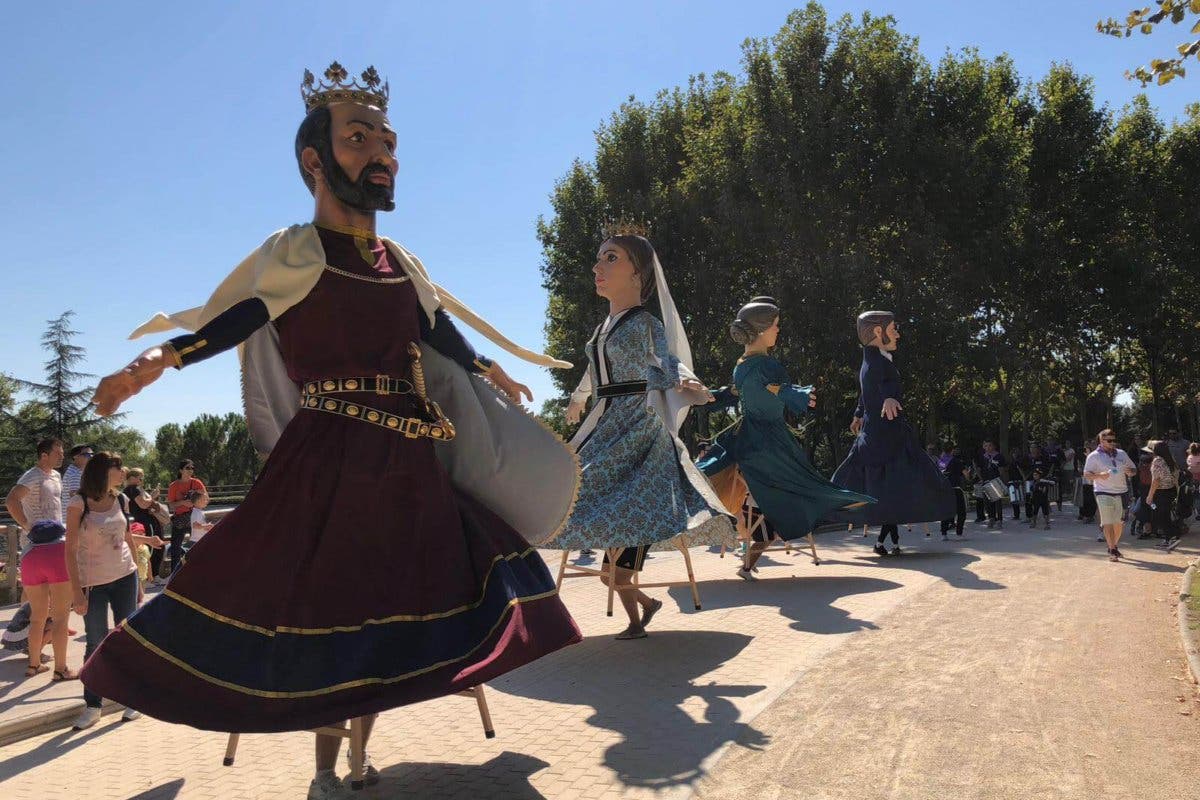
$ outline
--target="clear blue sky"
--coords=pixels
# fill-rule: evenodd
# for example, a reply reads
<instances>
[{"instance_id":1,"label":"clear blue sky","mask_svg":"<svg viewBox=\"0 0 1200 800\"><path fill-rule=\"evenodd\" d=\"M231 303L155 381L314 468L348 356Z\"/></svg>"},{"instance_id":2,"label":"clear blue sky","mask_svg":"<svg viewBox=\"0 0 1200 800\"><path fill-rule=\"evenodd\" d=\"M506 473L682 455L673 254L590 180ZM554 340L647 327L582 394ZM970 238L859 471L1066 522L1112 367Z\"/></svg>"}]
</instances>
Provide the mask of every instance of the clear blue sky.
<instances>
[{"instance_id":1,"label":"clear blue sky","mask_svg":"<svg viewBox=\"0 0 1200 800\"><path fill-rule=\"evenodd\" d=\"M391 118L399 132L397 209L381 219L380 229L419 254L436 278L517 341L540 347L545 308L534 223L549 210L548 193L574 157L591 157L595 127L630 93L646 99L698 72L739 71L742 40L774 34L797 3L752 0L454 3L384 2L361 5L292 1L247 3L75 2L9 4L0 70L4 99L0 237L4 244L0 372L38 378L45 355L37 346L46 320L72 308L88 354L87 372L104 374L121 366L150 341L128 342L124 336L153 313L199 305L227 271L275 229L311 218L311 200L298 178L290 144L302 113L298 86L306 66L318 74L335 58L355 73L372 63L391 83ZM1183 26L1120 41L1094 33L1096 19L1126 10L1127 0L977 3L894 0L890 2L827 2L831 18L847 12L891 13L934 62L948 49L976 46L987 56L1009 52L1025 77L1040 77L1052 60L1068 61L1095 78L1099 99L1119 108L1140 89L1123 78L1124 69L1172 51L1187 33ZM128 423L150 435L162 423L240 409L236 357L228 353L180 373L172 373L126 406ZM1200 97L1200 74L1148 93L1167 119L1182 115L1185 104ZM533 386L537 406L552 392L548 374L507 358L511 373Z\"/></svg>"}]
</instances>

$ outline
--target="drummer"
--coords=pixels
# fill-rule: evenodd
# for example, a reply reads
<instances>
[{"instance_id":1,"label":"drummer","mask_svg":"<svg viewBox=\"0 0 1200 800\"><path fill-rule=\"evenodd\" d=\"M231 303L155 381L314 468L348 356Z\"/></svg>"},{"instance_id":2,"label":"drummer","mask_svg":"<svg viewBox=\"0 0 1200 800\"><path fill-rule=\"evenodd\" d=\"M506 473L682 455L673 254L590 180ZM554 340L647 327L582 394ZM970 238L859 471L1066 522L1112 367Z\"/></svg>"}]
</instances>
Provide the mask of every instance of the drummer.
<instances>
[{"instance_id":1,"label":"drummer","mask_svg":"<svg viewBox=\"0 0 1200 800\"><path fill-rule=\"evenodd\" d=\"M1026 472L1027 477L1025 507L1028 524L1035 527L1038 513L1042 508L1042 502L1045 504L1045 520L1048 527L1049 522L1049 486L1038 485L1039 481L1053 481L1057 479L1054 462L1043 450L1039 445L1033 444L1030 449Z\"/></svg>"},{"instance_id":2,"label":"drummer","mask_svg":"<svg viewBox=\"0 0 1200 800\"><path fill-rule=\"evenodd\" d=\"M977 468L982 484L995 479L1003 479L1002 472L1007 465L1004 457L993 440L984 440L982 451L977 461ZM977 503L982 504L988 519L987 525L988 529L1003 527L1003 499L991 501L986 498L977 498Z\"/></svg>"}]
</instances>

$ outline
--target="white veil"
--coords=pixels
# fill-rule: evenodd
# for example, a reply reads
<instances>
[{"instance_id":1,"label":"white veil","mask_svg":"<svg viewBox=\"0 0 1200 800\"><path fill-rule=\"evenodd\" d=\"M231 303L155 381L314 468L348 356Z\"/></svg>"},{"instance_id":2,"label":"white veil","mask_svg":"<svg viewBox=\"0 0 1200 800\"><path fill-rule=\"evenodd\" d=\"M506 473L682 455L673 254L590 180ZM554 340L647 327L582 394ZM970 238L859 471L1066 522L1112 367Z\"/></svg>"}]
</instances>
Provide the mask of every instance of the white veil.
<instances>
[{"instance_id":1,"label":"white veil","mask_svg":"<svg viewBox=\"0 0 1200 800\"><path fill-rule=\"evenodd\" d=\"M681 380L697 379L693 370L692 354L685 330L669 289L662 265L655 252L653 265L662 321L670 354L679 361L679 373ZM664 406L657 409L664 419L674 426L675 433L681 427L691 406L705 404L707 397L699 391L688 389L681 391L672 390L662 393L650 393L652 405L659 405L655 401L660 399Z\"/></svg>"}]
</instances>

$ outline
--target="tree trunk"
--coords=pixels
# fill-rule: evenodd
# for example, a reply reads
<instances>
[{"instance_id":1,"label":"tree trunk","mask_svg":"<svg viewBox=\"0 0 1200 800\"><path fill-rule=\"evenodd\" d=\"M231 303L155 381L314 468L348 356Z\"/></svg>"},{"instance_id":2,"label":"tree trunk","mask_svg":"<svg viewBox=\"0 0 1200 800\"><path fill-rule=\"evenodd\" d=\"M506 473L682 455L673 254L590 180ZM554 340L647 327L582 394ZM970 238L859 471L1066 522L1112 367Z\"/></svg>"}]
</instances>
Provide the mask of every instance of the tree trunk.
<instances>
[{"instance_id":1,"label":"tree trunk","mask_svg":"<svg viewBox=\"0 0 1200 800\"><path fill-rule=\"evenodd\" d=\"M1154 350L1148 350L1148 368L1152 402L1153 422L1153 438L1161 439L1161 429L1159 405L1159 372L1158 353Z\"/></svg>"},{"instance_id":2,"label":"tree trunk","mask_svg":"<svg viewBox=\"0 0 1200 800\"><path fill-rule=\"evenodd\" d=\"M1088 399L1085 391L1079 394L1080 431L1081 435L1080 443L1081 449L1091 435L1088 423Z\"/></svg>"},{"instance_id":3,"label":"tree trunk","mask_svg":"<svg viewBox=\"0 0 1200 800\"><path fill-rule=\"evenodd\" d=\"M927 419L926 424L927 427L925 439L927 444L937 445L939 438L939 427L938 408L939 404L934 396L931 393L928 397Z\"/></svg>"}]
</instances>

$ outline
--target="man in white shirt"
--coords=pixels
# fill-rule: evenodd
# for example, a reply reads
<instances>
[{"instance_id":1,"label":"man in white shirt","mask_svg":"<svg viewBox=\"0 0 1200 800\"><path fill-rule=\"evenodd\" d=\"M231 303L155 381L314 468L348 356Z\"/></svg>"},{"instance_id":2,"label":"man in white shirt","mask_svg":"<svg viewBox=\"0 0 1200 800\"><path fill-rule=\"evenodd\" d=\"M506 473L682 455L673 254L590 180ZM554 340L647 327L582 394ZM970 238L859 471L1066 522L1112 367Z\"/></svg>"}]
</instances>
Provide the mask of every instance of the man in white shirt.
<instances>
[{"instance_id":1,"label":"man in white shirt","mask_svg":"<svg viewBox=\"0 0 1200 800\"><path fill-rule=\"evenodd\" d=\"M1106 429L1099 434L1099 447L1089 454L1085 462L1083 475L1085 479L1092 481L1101 524L1111 561L1118 561L1122 556L1117 545L1122 534L1122 519L1123 508L1122 499L1128 488L1127 478L1137 474L1137 468L1127 454L1116 446L1117 439L1114 430Z\"/></svg>"},{"instance_id":2,"label":"man in white shirt","mask_svg":"<svg viewBox=\"0 0 1200 800\"><path fill-rule=\"evenodd\" d=\"M62 480L56 469L63 462L64 450L62 441L56 438L46 438L37 443L37 464L22 475L7 495L5 505L8 512L21 528L20 540L22 551L28 545L27 534L35 523L42 520L63 521L62 490Z\"/></svg>"},{"instance_id":3,"label":"man in white shirt","mask_svg":"<svg viewBox=\"0 0 1200 800\"><path fill-rule=\"evenodd\" d=\"M62 478L61 506L65 509L78 491L83 469L94 454L94 446L83 444L72 447L68 454L72 463L66 468Z\"/></svg>"}]
</instances>

